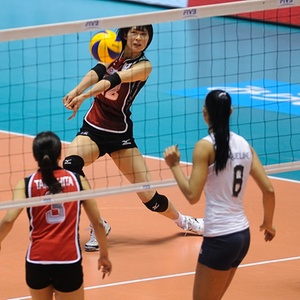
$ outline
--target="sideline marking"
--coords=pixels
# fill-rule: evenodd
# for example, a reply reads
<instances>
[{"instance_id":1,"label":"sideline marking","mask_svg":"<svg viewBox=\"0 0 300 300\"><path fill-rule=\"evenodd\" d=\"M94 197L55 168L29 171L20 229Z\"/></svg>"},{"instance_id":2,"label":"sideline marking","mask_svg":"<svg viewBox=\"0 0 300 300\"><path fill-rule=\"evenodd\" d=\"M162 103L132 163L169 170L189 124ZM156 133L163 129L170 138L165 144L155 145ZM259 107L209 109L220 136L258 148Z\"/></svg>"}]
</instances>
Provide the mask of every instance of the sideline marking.
<instances>
[{"instance_id":1,"label":"sideline marking","mask_svg":"<svg viewBox=\"0 0 300 300\"><path fill-rule=\"evenodd\" d=\"M177 277L186 276L195 274L195 272L185 272L187 273L182 273L170 275L161 276L145 278L146 279L139 279L127 281L125 281L113 283L101 285L88 287L85 287L84 290L90 290L94 289L110 287L135 283L151 281L162 279L172 278ZM261 265L290 261L295 260L299 260L300 256L296 256L296 257L285 258L272 260L265 261L240 265L239 268L256 266ZM25 297L12 298L6 299L9 300L18 300L31 299L30 295Z\"/></svg>"}]
</instances>

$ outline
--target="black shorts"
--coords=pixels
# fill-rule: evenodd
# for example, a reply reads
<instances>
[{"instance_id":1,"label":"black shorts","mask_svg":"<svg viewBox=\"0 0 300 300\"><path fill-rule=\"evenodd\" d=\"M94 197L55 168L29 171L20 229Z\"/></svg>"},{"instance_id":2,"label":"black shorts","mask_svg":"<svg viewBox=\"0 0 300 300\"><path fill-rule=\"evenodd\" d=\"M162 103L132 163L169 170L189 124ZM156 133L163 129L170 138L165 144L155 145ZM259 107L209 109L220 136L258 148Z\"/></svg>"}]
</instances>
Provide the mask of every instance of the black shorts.
<instances>
[{"instance_id":1,"label":"black shorts","mask_svg":"<svg viewBox=\"0 0 300 300\"><path fill-rule=\"evenodd\" d=\"M62 292L71 292L75 291L79 289L83 283L83 273L82 266L81 261L71 264L36 264L30 263L26 260L26 282L28 286L32 289L42 289L52 285L55 290Z\"/></svg>"},{"instance_id":2,"label":"black shorts","mask_svg":"<svg viewBox=\"0 0 300 300\"><path fill-rule=\"evenodd\" d=\"M250 243L250 232L249 227L248 229L238 232L226 235L214 237L204 237L199 256L198 262L204 265L217 270L227 270L238 267L246 255L249 249Z\"/></svg>"},{"instance_id":3,"label":"black shorts","mask_svg":"<svg viewBox=\"0 0 300 300\"><path fill-rule=\"evenodd\" d=\"M133 148L137 148L137 146L132 135L132 132L128 132L120 134L116 133L111 133L95 129L95 128L91 126L84 120L83 125L77 135L88 136L96 143L99 149L99 157L104 156L106 153L110 155L111 153L119 150Z\"/></svg>"}]
</instances>

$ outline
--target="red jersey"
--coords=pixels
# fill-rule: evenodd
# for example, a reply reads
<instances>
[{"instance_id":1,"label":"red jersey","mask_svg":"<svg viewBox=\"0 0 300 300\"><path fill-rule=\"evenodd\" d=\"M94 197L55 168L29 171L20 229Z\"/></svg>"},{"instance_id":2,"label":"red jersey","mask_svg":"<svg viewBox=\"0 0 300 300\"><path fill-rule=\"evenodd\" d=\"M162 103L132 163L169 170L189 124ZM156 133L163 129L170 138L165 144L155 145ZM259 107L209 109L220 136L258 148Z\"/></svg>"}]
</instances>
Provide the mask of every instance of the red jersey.
<instances>
[{"instance_id":1,"label":"red jersey","mask_svg":"<svg viewBox=\"0 0 300 300\"><path fill-rule=\"evenodd\" d=\"M30 223L30 244L27 253L27 261L31 263L51 264L68 263L73 263L81 260L81 252L79 240L80 201L74 201L65 203L41 206L28 208L27 211ZM73 192L81 190L81 186L80 179L72 172L59 168L53 172L63 188L63 193ZM38 171L26 179L26 191L28 197L42 196L48 193L48 188L42 181L41 172Z\"/></svg>"},{"instance_id":2,"label":"red jersey","mask_svg":"<svg viewBox=\"0 0 300 300\"><path fill-rule=\"evenodd\" d=\"M107 91L96 96L92 105L85 116L85 121L93 127L99 130L115 133L124 133L131 129L132 123L130 119L131 112L130 108L136 96L142 87L145 85L146 81L135 81L137 82L123 83ZM130 69L132 66L141 61L149 61L144 55L143 52L140 56L134 59L128 59L124 60L121 56L108 67L105 76L113 74L118 71Z\"/></svg>"}]
</instances>

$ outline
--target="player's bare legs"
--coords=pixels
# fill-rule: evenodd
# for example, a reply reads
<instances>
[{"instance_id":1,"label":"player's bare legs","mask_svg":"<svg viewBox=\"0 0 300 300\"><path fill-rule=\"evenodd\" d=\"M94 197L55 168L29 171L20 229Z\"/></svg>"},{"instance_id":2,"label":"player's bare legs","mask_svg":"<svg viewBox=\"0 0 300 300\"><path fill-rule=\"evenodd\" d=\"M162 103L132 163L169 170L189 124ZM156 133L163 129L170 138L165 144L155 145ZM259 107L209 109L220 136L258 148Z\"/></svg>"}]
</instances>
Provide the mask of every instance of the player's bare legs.
<instances>
[{"instance_id":1,"label":"player's bare legs","mask_svg":"<svg viewBox=\"0 0 300 300\"><path fill-rule=\"evenodd\" d=\"M118 151L112 153L111 156L115 163L119 169L129 181L131 183L135 183L148 182L152 180L151 175L148 169L144 159L141 153L138 148L131 148L129 149L125 149ZM168 207L164 212L159 213L175 221L179 216L178 212L170 200ZM137 194L143 203L147 203L148 201L152 199L156 192L156 191L152 190L141 192L137 193Z\"/></svg>"},{"instance_id":2,"label":"player's bare legs","mask_svg":"<svg viewBox=\"0 0 300 300\"><path fill-rule=\"evenodd\" d=\"M84 300L84 290L83 285L77 290L72 292L64 293L63 292L55 291L56 299L57 300ZM41 297L40 299L42 299Z\"/></svg>"},{"instance_id":3,"label":"player's bare legs","mask_svg":"<svg viewBox=\"0 0 300 300\"><path fill-rule=\"evenodd\" d=\"M73 155L77 155L81 157L84 161L84 166L87 166L93 163L99 156L99 149L96 143L95 143L87 136L78 135L75 138L68 147L67 151L66 152L66 157Z\"/></svg>"},{"instance_id":4,"label":"player's bare legs","mask_svg":"<svg viewBox=\"0 0 300 300\"><path fill-rule=\"evenodd\" d=\"M39 299L48 300L52 300L53 298L53 296L54 290L52 286L49 286L43 289L33 289L29 288L32 300L41 300Z\"/></svg>"},{"instance_id":5,"label":"player's bare legs","mask_svg":"<svg viewBox=\"0 0 300 300\"><path fill-rule=\"evenodd\" d=\"M220 300L223 296L231 282L236 270L236 267L225 271L215 270L197 262L196 274L194 279L193 300Z\"/></svg>"}]
</instances>

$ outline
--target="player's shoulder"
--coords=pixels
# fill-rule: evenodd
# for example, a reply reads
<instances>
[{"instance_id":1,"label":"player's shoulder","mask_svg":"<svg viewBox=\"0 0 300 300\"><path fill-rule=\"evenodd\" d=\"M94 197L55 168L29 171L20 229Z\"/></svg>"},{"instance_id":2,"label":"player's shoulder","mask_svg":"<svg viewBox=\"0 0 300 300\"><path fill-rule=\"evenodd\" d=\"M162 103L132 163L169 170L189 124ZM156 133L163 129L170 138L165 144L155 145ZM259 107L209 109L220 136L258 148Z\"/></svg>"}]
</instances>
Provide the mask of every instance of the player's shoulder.
<instances>
[{"instance_id":1,"label":"player's shoulder","mask_svg":"<svg viewBox=\"0 0 300 300\"><path fill-rule=\"evenodd\" d=\"M29 178L29 177L26 178L21 179L16 183L15 188L16 189L23 189L25 188L26 180L28 178Z\"/></svg>"},{"instance_id":2,"label":"player's shoulder","mask_svg":"<svg viewBox=\"0 0 300 300\"><path fill-rule=\"evenodd\" d=\"M231 131L230 134L230 140L232 141L243 142L245 144L249 144L245 137L243 137L243 136Z\"/></svg>"},{"instance_id":3,"label":"player's shoulder","mask_svg":"<svg viewBox=\"0 0 300 300\"><path fill-rule=\"evenodd\" d=\"M202 156L209 155L214 152L214 145L213 141L209 138L202 138L196 143L194 148L194 152Z\"/></svg>"},{"instance_id":4,"label":"player's shoulder","mask_svg":"<svg viewBox=\"0 0 300 300\"><path fill-rule=\"evenodd\" d=\"M200 140L197 142L200 143L200 142L206 144L204 143L209 143L213 144L215 143L215 139L213 134L208 134L208 135L204 137Z\"/></svg>"},{"instance_id":5,"label":"player's shoulder","mask_svg":"<svg viewBox=\"0 0 300 300\"><path fill-rule=\"evenodd\" d=\"M149 59L147 57L144 52L142 52L139 57L136 58L137 63L138 62L142 62L151 63Z\"/></svg>"}]
</instances>

